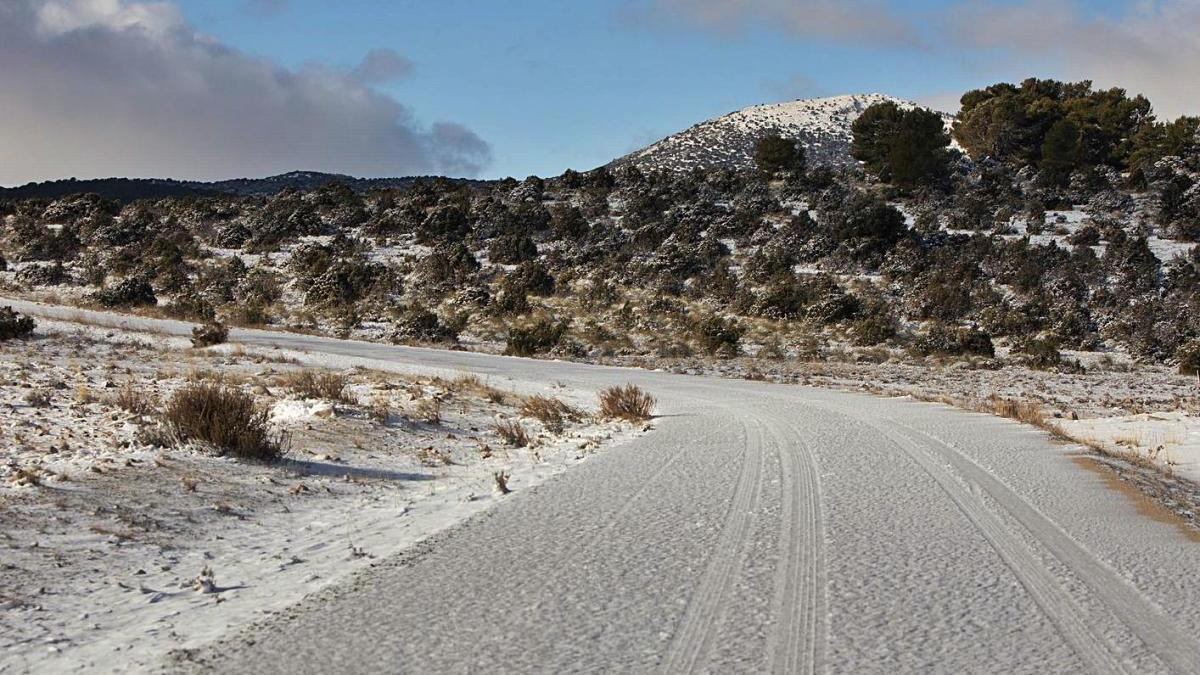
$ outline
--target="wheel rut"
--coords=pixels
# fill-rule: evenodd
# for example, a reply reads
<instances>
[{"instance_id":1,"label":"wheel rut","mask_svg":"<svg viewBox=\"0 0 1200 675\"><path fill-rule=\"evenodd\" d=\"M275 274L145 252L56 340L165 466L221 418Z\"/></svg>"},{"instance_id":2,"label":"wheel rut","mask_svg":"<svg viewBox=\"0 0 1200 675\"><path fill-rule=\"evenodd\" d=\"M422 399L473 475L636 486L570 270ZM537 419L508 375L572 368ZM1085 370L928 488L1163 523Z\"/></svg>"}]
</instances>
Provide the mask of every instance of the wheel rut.
<instances>
[{"instance_id":1,"label":"wheel rut","mask_svg":"<svg viewBox=\"0 0 1200 675\"><path fill-rule=\"evenodd\" d=\"M761 423L756 420L742 422L747 432L736 488L727 512L721 533L662 660L659 671L665 673L697 672L708 659L714 646L714 638L728 604L728 599L741 566L743 555L753 531L752 522L761 497L765 456Z\"/></svg>"}]
</instances>

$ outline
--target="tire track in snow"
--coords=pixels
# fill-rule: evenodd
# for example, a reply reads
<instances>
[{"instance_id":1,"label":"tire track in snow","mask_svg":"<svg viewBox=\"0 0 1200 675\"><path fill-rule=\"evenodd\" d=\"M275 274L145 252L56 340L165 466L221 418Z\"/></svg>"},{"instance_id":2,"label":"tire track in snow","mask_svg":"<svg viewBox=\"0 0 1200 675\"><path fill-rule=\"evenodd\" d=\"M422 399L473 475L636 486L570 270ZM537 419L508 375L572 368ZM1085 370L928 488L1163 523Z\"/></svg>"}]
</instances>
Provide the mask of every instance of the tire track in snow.
<instances>
[{"instance_id":1,"label":"tire track in snow","mask_svg":"<svg viewBox=\"0 0 1200 675\"><path fill-rule=\"evenodd\" d=\"M824 533L821 511L821 493L816 455L802 432L793 422L783 424L790 433L779 433L778 425L769 425L776 434L781 464L783 500L780 563L777 569L772 614L775 619L768 643L769 673L815 673L822 670L826 638L827 606L824 563ZM798 447L789 447L783 439L792 440Z\"/></svg>"},{"instance_id":2,"label":"tire track in snow","mask_svg":"<svg viewBox=\"0 0 1200 675\"><path fill-rule=\"evenodd\" d=\"M1090 673L1122 673L1127 672L1106 639L1092 631L1083 619L1084 612L1063 588L1055 575L1042 564L1028 548L977 496L966 489L951 473L935 461L935 456L910 438L873 422L866 422L869 426L882 434L914 460L938 485L1002 559L1055 627Z\"/></svg>"},{"instance_id":3,"label":"tire track in snow","mask_svg":"<svg viewBox=\"0 0 1200 675\"><path fill-rule=\"evenodd\" d=\"M977 486L998 503L1019 522L1058 560L1072 570L1121 622L1125 624L1150 650L1175 671L1181 673L1200 673L1200 642L1192 635L1181 630L1157 605L1147 598L1129 581L1086 549L1059 526L969 457L938 437L890 418L885 418L890 423L920 437L967 481Z\"/></svg>"},{"instance_id":4,"label":"tire track in snow","mask_svg":"<svg viewBox=\"0 0 1200 675\"><path fill-rule=\"evenodd\" d=\"M762 477L765 460L761 423L756 419L749 422L755 426L751 432L746 422L741 422L747 432L737 486L729 507L721 533L703 573L679 622L659 668L659 672L670 673L696 672L711 651L714 634L727 607L734 580L741 566L744 551L752 534L753 513L757 508L762 488Z\"/></svg>"}]
</instances>

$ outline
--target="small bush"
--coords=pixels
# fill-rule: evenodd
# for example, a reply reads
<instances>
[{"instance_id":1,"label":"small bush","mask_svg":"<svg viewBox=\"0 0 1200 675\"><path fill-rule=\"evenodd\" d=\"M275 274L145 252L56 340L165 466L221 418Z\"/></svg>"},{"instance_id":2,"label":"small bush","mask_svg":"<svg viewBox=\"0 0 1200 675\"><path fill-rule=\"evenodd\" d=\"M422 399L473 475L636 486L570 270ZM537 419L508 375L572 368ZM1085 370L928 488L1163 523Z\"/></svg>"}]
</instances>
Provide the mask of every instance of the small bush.
<instances>
[{"instance_id":1,"label":"small bush","mask_svg":"<svg viewBox=\"0 0 1200 675\"><path fill-rule=\"evenodd\" d=\"M917 337L916 347L921 353L928 354L958 356L962 355L973 356L993 357L995 353L990 334L978 329L969 327L954 327L938 322L933 324L922 334Z\"/></svg>"},{"instance_id":2,"label":"small bush","mask_svg":"<svg viewBox=\"0 0 1200 675\"><path fill-rule=\"evenodd\" d=\"M1178 362L1179 373L1185 375L1195 375L1200 379L1200 339L1193 339L1181 345L1176 352L1176 358Z\"/></svg>"},{"instance_id":3,"label":"small bush","mask_svg":"<svg viewBox=\"0 0 1200 675\"><path fill-rule=\"evenodd\" d=\"M391 336L392 341L397 343L416 342L447 342L452 343L457 341L457 330L440 319L437 314L423 307L414 306L404 310L397 318Z\"/></svg>"},{"instance_id":4,"label":"small bush","mask_svg":"<svg viewBox=\"0 0 1200 675\"><path fill-rule=\"evenodd\" d=\"M225 343L228 337L228 328L222 323L218 321L214 321L193 328L191 340L193 347L200 348Z\"/></svg>"},{"instance_id":5,"label":"small bush","mask_svg":"<svg viewBox=\"0 0 1200 675\"><path fill-rule=\"evenodd\" d=\"M530 439L526 430L519 422L512 420L498 420L494 426L495 432L509 445L516 447L525 447L529 445Z\"/></svg>"},{"instance_id":6,"label":"small bush","mask_svg":"<svg viewBox=\"0 0 1200 675\"><path fill-rule=\"evenodd\" d=\"M1018 342L1014 346L1014 351L1019 357L1020 362L1030 368L1042 370L1069 368L1077 365L1065 360L1060 352L1057 340L1050 338L1029 338Z\"/></svg>"},{"instance_id":7,"label":"small bush","mask_svg":"<svg viewBox=\"0 0 1200 675\"><path fill-rule=\"evenodd\" d=\"M414 413L419 420L428 424L438 424L441 422L442 402L440 398L436 397L420 399L416 405Z\"/></svg>"},{"instance_id":8,"label":"small bush","mask_svg":"<svg viewBox=\"0 0 1200 675\"><path fill-rule=\"evenodd\" d=\"M141 390L134 388L133 384L127 381L110 400L112 404L135 415L142 416L150 414L155 411L156 407L155 401Z\"/></svg>"},{"instance_id":9,"label":"small bush","mask_svg":"<svg viewBox=\"0 0 1200 675\"><path fill-rule=\"evenodd\" d=\"M51 406L52 398L51 392L47 389L30 389L24 396L24 402L31 407L41 409L47 408Z\"/></svg>"},{"instance_id":10,"label":"small bush","mask_svg":"<svg viewBox=\"0 0 1200 675\"><path fill-rule=\"evenodd\" d=\"M532 356L552 349L557 346L567 329L568 323L545 318L541 318L530 327L515 327L510 330L507 338L505 354L517 356Z\"/></svg>"},{"instance_id":11,"label":"small bush","mask_svg":"<svg viewBox=\"0 0 1200 675\"><path fill-rule=\"evenodd\" d=\"M96 303L110 308L144 306L152 306L158 304L154 291L149 282L144 277L136 276L124 279L116 284L104 288L93 294L92 298Z\"/></svg>"},{"instance_id":12,"label":"small bush","mask_svg":"<svg viewBox=\"0 0 1200 675\"><path fill-rule=\"evenodd\" d=\"M737 356L740 351L740 341L745 330L734 320L712 315L699 321L695 327L695 335L703 350L710 355L722 358L731 358Z\"/></svg>"},{"instance_id":13,"label":"small bush","mask_svg":"<svg viewBox=\"0 0 1200 675\"><path fill-rule=\"evenodd\" d=\"M649 420L656 404L656 399L635 385L628 384L623 387L618 386L604 389L599 393L600 413L602 417L637 422Z\"/></svg>"},{"instance_id":14,"label":"small bush","mask_svg":"<svg viewBox=\"0 0 1200 675\"><path fill-rule=\"evenodd\" d=\"M256 407L253 397L239 390L212 383L201 383L185 386L173 395L163 413L163 420L179 441L199 441L209 444L221 453L252 460L274 461L282 458L285 453L284 438L269 431L267 411Z\"/></svg>"},{"instance_id":15,"label":"small bush","mask_svg":"<svg viewBox=\"0 0 1200 675\"><path fill-rule=\"evenodd\" d=\"M32 318L15 312L12 306L0 308L0 341L24 337L31 334L37 324Z\"/></svg>"},{"instance_id":16,"label":"small bush","mask_svg":"<svg viewBox=\"0 0 1200 675\"><path fill-rule=\"evenodd\" d=\"M574 421L581 418L580 411L555 398L538 395L527 397L523 402L519 411L522 416L540 420L547 430L555 434L562 434L566 421Z\"/></svg>"},{"instance_id":17,"label":"small bush","mask_svg":"<svg viewBox=\"0 0 1200 675\"><path fill-rule=\"evenodd\" d=\"M347 377L341 373L329 372L319 372L311 370L301 370L284 376L281 384L305 398L329 400L344 403L352 403L346 392L348 381Z\"/></svg>"}]
</instances>

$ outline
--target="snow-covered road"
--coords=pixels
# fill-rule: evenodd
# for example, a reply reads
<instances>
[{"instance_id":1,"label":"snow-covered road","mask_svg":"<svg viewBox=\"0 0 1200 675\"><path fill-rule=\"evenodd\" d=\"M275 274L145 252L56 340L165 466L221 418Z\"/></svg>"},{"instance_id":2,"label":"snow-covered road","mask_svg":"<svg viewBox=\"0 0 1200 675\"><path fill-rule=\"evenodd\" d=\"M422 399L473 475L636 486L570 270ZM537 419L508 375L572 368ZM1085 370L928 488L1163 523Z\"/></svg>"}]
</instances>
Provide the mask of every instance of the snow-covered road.
<instances>
[{"instance_id":1,"label":"snow-covered road","mask_svg":"<svg viewBox=\"0 0 1200 675\"><path fill-rule=\"evenodd\" d=\"M1105 477L1039 432L1010 421L936 405L798 387L383 345L256 331L232 331L232 341L339 355L384 366L463 370L498 380L557 381L584 391L633 381L660 398L656 431L614 449L535 489L515 493L498 507L284 613L166 668L192 667L223 672L971 672L1200 672L1200 545L1174 525L1147 517L1127 497L1106 487ZM39 308L14 302L17 309L69 318L79 310ZM146 321L97 315L86 318L145 327ZM189 325L154 322L161 330L182 331Z\"/></svg>"}]
</instances>

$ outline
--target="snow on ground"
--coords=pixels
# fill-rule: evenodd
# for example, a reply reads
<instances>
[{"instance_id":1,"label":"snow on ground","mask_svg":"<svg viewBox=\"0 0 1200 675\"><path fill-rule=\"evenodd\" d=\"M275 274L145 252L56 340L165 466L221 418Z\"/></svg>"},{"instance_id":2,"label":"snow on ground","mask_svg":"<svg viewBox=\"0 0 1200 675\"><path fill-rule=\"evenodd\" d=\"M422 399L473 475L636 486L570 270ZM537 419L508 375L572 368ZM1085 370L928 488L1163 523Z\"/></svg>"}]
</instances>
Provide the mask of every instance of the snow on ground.
<instances>
[{"instance_id":1,"label":"snow on ground","mask_svg":"<svg viewBox=\"0 0 1200 675\"><path fill-rule=\"evenodd\" d=\"M1128 455L1151 462L1156 466L1187 479L1200 483L1200 416L1190 415L1180 411L1170 411L1123 416L1059 421L1058 425L1072 437L1096 443L1115 454Z\"/></svg>"},{"instance_id":2,"label":"snow on ground","mask_svg":"<svg viewBox=\"0 0 1200 675\"><path fill-rule=\"evenodd\" d=\"M479 513L505 497L498 492L495 473L508 472L511 489L524 491L638 431L589 419L568 424L560 434L518 414L519 396L474 378L450 379L355 369L347 371L349 402L308 399L292 391L289 376L305 368L346 368L346 363L314 355L227 346L194 351L186 340L41 320L33 340L0 343L0 655L0 672L138 671L170 649L191 649L272 611L279 610L361 568ZM152 442L155 413L139 414L116 406L117 396L130 393L159 406L177 388L202 379L239 387L270 407L274 428L292 436L288 461L268 466L223 458L196 447L158 447ZM493 429L496 419L518 420L534 439L527 448L508 447ZM548 383L538 391L581 406L595 394L563 391Z\"/></svg>"}]
</instances>

